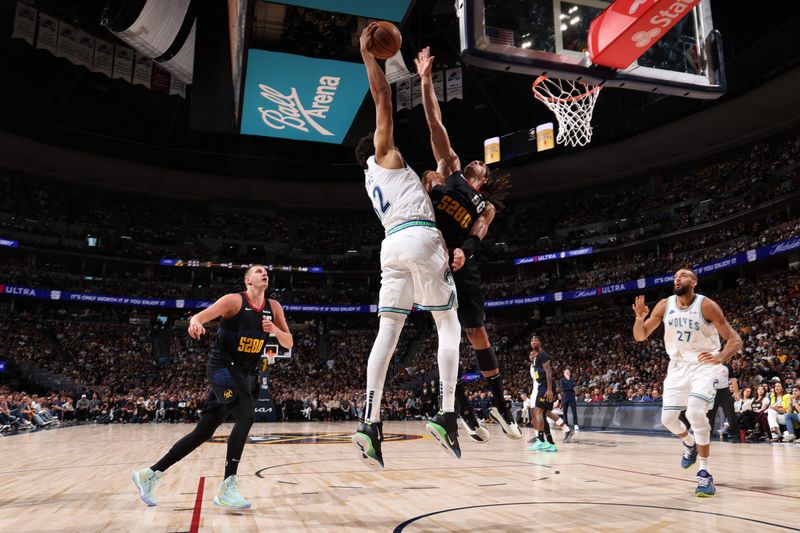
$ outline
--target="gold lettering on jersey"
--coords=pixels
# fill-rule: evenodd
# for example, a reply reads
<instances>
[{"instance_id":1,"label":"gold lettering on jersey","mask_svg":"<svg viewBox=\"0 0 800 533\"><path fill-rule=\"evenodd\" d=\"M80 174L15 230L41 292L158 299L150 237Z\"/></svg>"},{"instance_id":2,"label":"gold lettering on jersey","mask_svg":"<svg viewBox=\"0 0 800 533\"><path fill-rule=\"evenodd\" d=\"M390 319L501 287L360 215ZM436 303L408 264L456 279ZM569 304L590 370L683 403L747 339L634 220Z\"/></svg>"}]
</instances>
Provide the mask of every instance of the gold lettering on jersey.
<instances>
[{"instance_id":1,"label":"gold lettering on jersey","mask_svg":"<svg viewBox=\"0 0 800 533\"><path fill-rule=\"evenodd\" d=\"M470 226L472 221L472 217L464 207L459 202L448 195L444 195L435 208L451 216L463 229L468 229Z\"/></svg>"},{"instance_id":2,"label":"gold lettering on jersey","mask_svg":"<svg viewBox=\"0 0 800 533\"><path fill-rule=\"evenodd\" d=\"M245 337L241 337L237 351L245 353L258 353L262 350L264 343L264 339L258 339Z\"/></svg>"}]
</instances>

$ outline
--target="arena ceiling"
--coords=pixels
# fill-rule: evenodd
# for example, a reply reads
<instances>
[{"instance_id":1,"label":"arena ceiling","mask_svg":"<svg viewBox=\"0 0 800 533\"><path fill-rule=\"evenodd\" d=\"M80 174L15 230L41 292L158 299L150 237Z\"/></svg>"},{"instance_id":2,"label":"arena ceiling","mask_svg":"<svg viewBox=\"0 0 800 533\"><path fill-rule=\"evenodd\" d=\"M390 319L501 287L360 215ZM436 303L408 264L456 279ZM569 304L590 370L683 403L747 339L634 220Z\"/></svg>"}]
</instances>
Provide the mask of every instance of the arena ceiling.
<instances>
[{"instance_id":1,"label":"arena ceiling","mask_svg":"<svg viewBox=\"0 0 800 533\"><path fill-rule=\"evenodd\" d=\"M0 9L0 51L8 81L0 87L0 129L45 143L175 169L216 174L245 179L359 183L362 175L353 162L351 147L201 132L189 130L189 102L95 75L10 38L15 2L5 2ZM604 91L594 119L596 139L591 149L536 160L524 158L515 162L513 172L531 177L518 191L543 186L542 177L560 172L559 187L637 172L642 168L680 162L691 150L680 148L688 143L707 152L731 146L730 131L742 131L741 137L793 120L793 102L774 96L785 89L779 77L800 64L800 55L794 29L800 21L800 3L781 2L781 18L775 23L775 9L743 13L737 2L713 2L715 22L723 32L730 85L729 95L716 102L686 100L620 90ZM480 157L486 136L523 129L552 119L547 110L531 98L529 77L464 66L464 101L452 101L443 107L444 120L457 151L464 158ZM415 50L430 44L442 65L459 65L457 22L451 0L416 1L403 27L404 55L409 66ZM356 61L358 51L335 31L312 40L314 24L291 9L281 26L259 36L264 45L308 54L325 53ZM134 10L144 0L34 0L37 7L63 19L104 32L99 23L104 14ZM423 167L432 163L422 107L396 115L396 143L415 166ZM726 105L770 81L778 83L768 97L750 99L749 108ZM692 116L716 117L699 122L707 131L700 136Z\"/></svg>"}]
</instances>

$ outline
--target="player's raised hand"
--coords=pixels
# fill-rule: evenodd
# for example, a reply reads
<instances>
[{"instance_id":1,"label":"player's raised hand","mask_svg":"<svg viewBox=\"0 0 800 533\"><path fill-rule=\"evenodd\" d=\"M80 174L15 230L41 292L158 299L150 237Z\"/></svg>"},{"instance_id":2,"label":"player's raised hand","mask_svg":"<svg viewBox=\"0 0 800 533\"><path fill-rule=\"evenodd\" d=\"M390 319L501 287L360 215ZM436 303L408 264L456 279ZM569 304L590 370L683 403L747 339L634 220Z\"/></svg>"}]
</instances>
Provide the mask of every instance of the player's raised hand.
<instances>
[{"instance_id":1,"label":"player's raised hand","mask_svg":"<svg viewBox=\"0 0 800 533\"><path fill-rule=\"evenodd\" d=\"M415 63L417 68L417 71L420 77L430 77L435 56L430 56L430 47L426 47L420 51L415 59Z\"/></svg>"},{"instance_id":2,"label":"player's raised hand","mask_svg":"<svg viewBox=\"0 0 800 533\"><path fill-rule=\"evenodd\" d=\"M640 295L635 298L635 301L632 307L637 319L642 318L642 319L647 317L650 311L648 306L645 303L644 295Z\"/></svg>"},{"instance_id":3,"label":"player's raised hand","mask_svg":"<svg viewBox=\"0 0 800 533\"><path fill-rule=\"evenodd\" d=\"M453 256L452 269L454 272L460 270L464 265L466 258L464 253L462 249L456 248L453 252Z\"/></svg>"},{"instance_id":4,"label":"player's raised hand","mask_svg":"<svg viewBox=\"0 0 800 533\"><path fill-rule=\"evenodd\" d=\"M198 341L206 332L206 331L202 324L196 321L193 316L188 327L188 332L189 336Z\"/></svg>"},{"instance_id":5,"label":"player's raised hand","mask_svg":"<svg viewBox=\"0 0 800 533\"><path fill-rule=\"evenodd\" d=\"M359 39L360 47L361 52L371 52L373 36L378 27L377 22L372 22L364 28Z\"/></svg>"}]
</instances>

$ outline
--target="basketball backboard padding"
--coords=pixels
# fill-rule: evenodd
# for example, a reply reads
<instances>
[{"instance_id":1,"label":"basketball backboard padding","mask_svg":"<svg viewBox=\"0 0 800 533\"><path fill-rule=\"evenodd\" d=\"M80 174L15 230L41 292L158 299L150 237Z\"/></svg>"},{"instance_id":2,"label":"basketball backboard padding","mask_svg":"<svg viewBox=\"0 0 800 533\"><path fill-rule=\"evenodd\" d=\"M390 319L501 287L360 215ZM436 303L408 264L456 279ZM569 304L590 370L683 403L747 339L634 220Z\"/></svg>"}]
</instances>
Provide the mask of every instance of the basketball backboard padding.
<instances>
[{"instance_id":1,"label":"basketball backboard padding","mask_svg":"<svg viewBox=\"0 0 800 533\"><path fill-rule=\"evenodd\" d=\"M594 64L587 60L590 23L612 3L606 0L520 0L513 2L498 0L460 0L457 4L460 25L462 58L467 63L489 69L527 74L535 78L542 75L578 81L610 88L619 88L702 99L716 99L727 91L720 33L714 29L709 0L700 0L690 14L681 20L635 62L622 70ZM621 4L633 5L631 0L616 0Z\"/></svg>"},{"instance_id":2,"label":"basketball backboard padding","mask_svg":"<svg viewBox=\"0 0 800 533\"><path fill-rule=\"evenodd\" d=\"M589 55L592 63L618 69L625 69L636 61L654 44L682 19L690 13L701 0L618 0L613 3L591 22L588 41Z\"/></svg>"}]
</instances>

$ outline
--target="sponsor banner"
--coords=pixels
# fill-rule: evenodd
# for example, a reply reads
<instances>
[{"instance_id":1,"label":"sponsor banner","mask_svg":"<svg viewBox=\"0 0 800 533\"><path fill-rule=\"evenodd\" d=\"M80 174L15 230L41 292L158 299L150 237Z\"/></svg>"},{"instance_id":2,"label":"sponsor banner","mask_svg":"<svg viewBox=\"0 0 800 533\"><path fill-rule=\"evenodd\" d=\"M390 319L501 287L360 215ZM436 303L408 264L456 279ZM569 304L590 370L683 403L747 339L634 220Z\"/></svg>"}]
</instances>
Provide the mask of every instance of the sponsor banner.
<instances>
[{"instance_id":1,"label":"sponsor banner","mask_svg":"<svg viewBox=\"0 0 800 533\"><path fill-rule=\"evenodd\" d=\"M470 372L461 374L460 379L463 383L467 383L479 380L482 378L482 374L479 372Z\"/></svg>"},{"instance_id":2,"label":"sponsor banner","mask_svg":"<svg viewBox=\"0 0 800 533\"><path fill-rule=\"evenodd\" d=\"M62 57L74 64L79 64L77 56L77 42L78 34L76 28L62 21L60 24L59 33L59 39L56 53L56 57Z\"/></svg>"},{"instance_id":3,"label":"sponsor banner","mask_svg":"<svg viewBox=\"0 0 800 533\"><path fill-rule=\"evenodd\" d=\"M51 289L39 289L0 284L0 294L52 300L163 308L200 309L209 307L213 302L207 301L172 299L160 299L80 293L75 293ZM486 301L485 308L498 308L582 299L673 284L674 273L667 274L633 280L591 288ZM286 312L309 313L377 313L377 306L360 304L352 305L322 305L286 304L282 306ZM752 250L693 267L697 274L707 274L739 266L752 261ZM757 260L761 260L784 253L800 250L800 236L756 249ZM16 243L16 241L0 240L0 244L5 243ZM171 262L177 260L161 260Z\"/></svg>"},{"instance_id":4,"label":"sponsor banner","mask_svg":"<svg viewBox=\"0 0 800 533\"><path fill-rule=\"evenodd\" d=\"M134 65L133 80L133 84L139 84L149 89L151 85L153 61L149 58L138 54L136 54L136 60Z\"/></svg>"},{"instance_id":5,"label":"sponsor banner","mask_svg":"<svg viewBox=\"0 0 800 533\"><path fill-rule=\"evenodd\" d=\"M18 38L23 40L31 46L34 46L34 38L36 30L37 10L21 2L17 2L14 24L12 34L12 38Z\"/></svg>"},{"instance_id":6,"label":"sponsor banner","mask_svg":"<svg viewBox=\"0 0 800 533\"><path fill-rule=\"evenodd\" d=\"M76 47L76 54L77 64L81 65L93 71L93 65L95 49L95 38L90 34L79 29Z\"/></svg>"},{"instance_id":7,"label":"sponsor banner","mask_svg":"<svg viewBox=\"0 0 800 533\"><path fill-rule=\"evenodd\" d=\"M169 91L169 95L176 95L182 98L186 99L186 83L174 76L171 79Z\"/></svg>"},{"instance_id":8,"label":"sponsor banner","mask_svg":"<svg viewBox=\"0 0 800 533\"><path fill-rule=\"evenodd\" d=\"M435 93L439 102L445 102L444 79L444 72L440 70L432 72L432 80L434 87Z\"/></svg>"},{"instance_id":9,"label":"sponsor banner","mask_svg":"<svg viewBox=\"0 0 800 533\"><path fill-rule=\"evenodd\" d=\"M311 58L298 55L251 49L248 53L248 58L242 114L241 133L254 135L340 144L344 139L368 89L368 81L363 64L332 60Z\"/></svg>"},{"instance_id":10,"label":"sponsor banner","mask_svg":"<svg viewBox=\"0 0 800 533\"><path fill-rule=\"evenodd\" d=\"M112 74L112 70L114 51L114 45L110 42L98 38L95 42L94 56L91 71L103 74L110 78Z\"/></svg>"},{"instance_id":11,"label":"sponsor banner","mask_svg":"<svg viewBox=\"0 0 800 533\"><path fill-rule=\"evenodd\" d=\"M155 63L152 70L151 90L168 94L171 86L171 76L169 72L160 67Z\"/></svg>"},{"instance_id":12,"label":"sponsor banner","mask_svg":"<svg viewBox=\"0 0 800 533\"><path fill-rule=\"evenodd\" d=\"M17 248L19 245L18 241L14 240L0 239L0 246L8 247Z\"/></svg>"},{"instance_id":13,"label":"sponsor banner","mask_svg":"<svg viewBox=\"0 0 800 533\"><path fill-rule=\"evenodd\" d=\"M305 7L320 10L355 15L371 19L401 22L411 4L411 0L337 0L333 2L329 0L275 0L276 3Z\"/></svg>"},{"instance_id":14,"label":"sponsor banner","mask_svg":"<svg viewBox=\"0 0 800 533\"><path fill-rule=\"evenodd\" d=\"M461 67L451 69L447 69L445 74L446 78L446 101L450 101L454 99L463 99L463 94L462 71Z\"/></svg>"},{"instance_id":15,"label":"sponsor banner","mask_svg":"<svg viewBox=\"0 0 800 533\"><path fill-rule=\"evenodd\" d=\"M59 21L56 19L44 13L39 13L38 35L35 48L47 50L55 55L57 50L58 35L59 29Z\"/></svg>"},{"instance_id":16,"label":"sponsor banner","mask_svg":"<svg viewBox=\"0 0 800 533\"><path fill-rule=\"evenodd\" d=\"M593 254L593 247L580 248L582 249L564 251L514 259L513 264L519 265L545 261L562 259Z\"/></svg>"},{"instance_id":17,"label":"sponsor banner","mask_svg":"<svg viewBox=\"0 0 800 533\"><path fill-rule=\"evenodd\" d=\"M114 53L114 61L112 78L117 79L122 79L131 83L133 70L134 50L130 48L122 46L116 46Z\"/></svg>"},{"instance_id":18,"label":"sponsor banner","mask_svg":"<svg viewBox=\"0 0 800 533\"><path fill-rule=\"evenodd\" d=\"M398 82L396 86L397 100L397 110L410 109L412 108L411 101L412 83L412 79L405 79Z\"/></svg>"}]
</instances>

